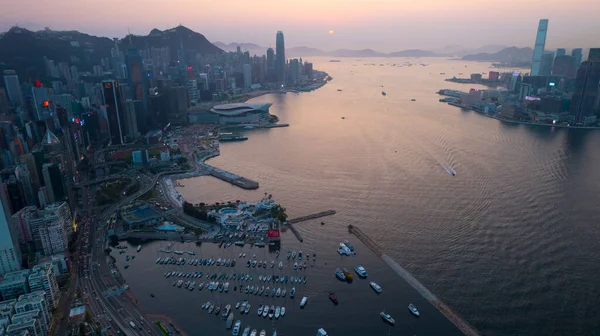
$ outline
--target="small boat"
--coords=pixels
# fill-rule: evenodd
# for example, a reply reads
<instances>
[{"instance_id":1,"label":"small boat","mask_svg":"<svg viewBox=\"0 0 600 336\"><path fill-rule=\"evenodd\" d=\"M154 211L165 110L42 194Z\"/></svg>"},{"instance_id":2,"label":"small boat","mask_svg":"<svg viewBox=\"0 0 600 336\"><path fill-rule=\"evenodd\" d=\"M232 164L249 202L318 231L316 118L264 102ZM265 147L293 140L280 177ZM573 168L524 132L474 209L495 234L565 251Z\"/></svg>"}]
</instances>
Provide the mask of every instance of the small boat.
<instances>
[{"instance_id":1,"label":"small boat","mask_svg":"<svg viewBox=\"0 0 600 336\"><path fill-rule=\"evenodd\" d=\"M232 334L233 336L237 336L239 333L241 325L241 321L239 320L237 321L236 321L234 326Z\"/></svg>"},{"instance_id":2,"label":"small boat","mask_svg":"<svg viewBox=\"0 0 600 336\"><path fill-rule=\"evenodd\" d=\"M239 310L240 304L240 302L237 302L235 306L236 311L238 308Z\"/></svg>"},{"instance_id":3,"label":"small boat","mask_svg":"<svg viewBox=\"0 0 600 336\"><path fill-rule=\"evenodd\" d=\"M367 273L365 268L362 265L358 265L353 268L360 277L365 278L367 277Z\"/></svg>"},{"instance_id":4,"label":"small boat","mask_svg":"<svg viewBox=\"0 0 600 336\"><path fill-rule=\"evenodd\" d=\"M271 296L274 297L276 293L276 289L274 287L271 291Z\"/></svg>"},{"instance_id":5,"label":"small boat","mask_svg":"<svg viewBox=\"0 0 600 336\"><path fill-rule=\"evenodd\" d=\"M285 314L285 308L283 305L281 308L281 316L282 318Z\"/></svg>"},{"instance_id":6,"label":"small boat","mask_svg":"<svg viewBox=\"0 0 600 336\"><path fill-rule=\"evenodd\" d=\"M255 261L254 259L252 262L252 267L256 267L257 263L256 259Z\"/></svg>"},{"instance_id":7,"label":"small boat","mask_svg":"<svg viewBox=\"0 0 600 336\"><path fill-rule=\"evenodd\" d=\"M244 313L248 314L251 308L251 304L247 304L245 309L244 312Z\"/></svg>"},{"instance_id":8,"label":"small boat","mask_svg":"<svg viewBox=\"0 0 600 336\"><path fill-rule=\"evenodd\" d=\"M262 261L259 260L257 264L257 267L260 267L258 268L262 267Z\"/></svg>"},{"instance_id":9,"label":"small boat","mask_svg":"<svg viewBox=\"0 0 600 336\"><path fill-rule=\"evenodd\" d=\"M288 259L292 258L291 257L291 251L288 251L287 258Z\"/></svg>"},{"instance_id":10,"label":"small boat","mask_svg":"<svg viewBox=\"0 0 600 336\"><path fill-rule=\"evenodd\" d=\"M208 313L211 314L213 313L215 307L214 304L211 304L208 310Z\"/></svg>"},{"instance_id":11,"label":"small boat","mask_svg":"<svg viewBox=\"0 0 600 336\"><path fill-rule=\"evenodd\" d=\"M412 98L411 100L412 102L416 101L416 99Z\"/></svg>"},{"instance_id":12,"label":"small boat","mask_svg":"<svg viewBox=\"0 0 600 336\"><path fill-rule=\"evenodd\" d=\"M353 275L348 269L344 268L341 269L347 280L351 280L353 279Z\"/></svg>"},{"instance_id":13,"label":"small boat","mask_svg":"<svg viewBox=\"0 0 600 336\"><path fill-rule=\"evenodd\" d=\"M263 331L262 329L259 335L260 336L266 336L266 332L263 328Z\"/></svg>"},{"instance_id":14,"label":"small boat","mask_svg":"<svg viewBox=\"0 0 600 336\"><path fill-rule=\"evenodd\" d=\"M205 309L206 305L206 303L203 303L201 307L203 310Z\"/></svg>"},{"instance_id":15,"label":"small boat","mask_svg":"<svg viewBox=\"0 0 600 336\"><path fill-rule=\"evenodd\" d=\"M269 312L269 306L267 305L265 305L263 309L262 317L264 318L265 316L266 318Z\"/></svg>"},{"instance_id":16,"label":"small boat","mask_svg":"<svg viewBox=\"0 0 600 336\"><path fill-rule=\"evenodd\" d=\"M137 252L141 252L140 251L142 247L141 245L138 245L137 250Z\"/></svg>"},{"instance_id":17,"label":"small boat","mask_svg":"<svg viewBox=\"0 0 600 336\"><path fill-rule=\"evenodd\" d=\"M336 277L341 280L343 281L346 280L346 277L344 273L338 268L337 268L335 272Z\"/></svg>"},{"instance_id":18,"label":"small boat","mask_svg":"<svg viewBox=\"0 0 600 336\"><path fill-rule=\"evenodd\" d=\"M127 263L124 267L124 269L130 268L129 267L129 266Z\"/></svg>"},{"instance_id":19,"label":"small boat","mask_svg":"<svg viewBox=\"0 0 600 336\"><path fill-rule=\"evenodd\" d=\"M274 315L277 320L280 317L281 309L279 306L277 306L275 311L275 315Z\"/></svg>"},{"instance_id":20,"label":"small boat","mask_svg":"<svg viewBox=\"0 0 600 336\"><path fill-rule=\"evenodd\" d=\"M298 253L298 260L301 261L302 259L302 253L301 249Z\"/></svg>"},{"instance_id":21,"label":"small boat","mask_svg":"<svg viewBox=\"0 0 600 336\"><path fill-rule=\"evenodd\" d=\"M280 261L278 266L280 270L283 268L283 263L281 262Z\"/></svg>"},{"instance_id":22,"label":"small boat","mask_svg":"<svg viewBox=\"0 0 600 336\"><path fill-rule=\"evenodd\" d=\"M304 308L307 302L307 297L303 297L302 301L301 299L300 307L303 308Z\"/></svg>"},{"instance_id":23,"label":"small boat","mask_svg":"<svg viewBox=\"0 0 600 336\"><path fill-rule=\"evenodd\" d=\"M234 267L236 263L235 259L234 258L231 262L231 267Z\"/></svg>"},{"instance_id":24,"label":"small boat","mask_svg":"<svg viewBox=\"0 0 600 336\"><path fill-rule=\"evenodd\" d=\"M230 313L226 321L226 329L231 329L233 322L234 317L234 313Z\"/></svg>"},{"instance_id":25,"label":"small boat","mask_svg":"<svg viewBox=\"0 0 600 336\"><path fill-rule=\"evenodd\" d=\"M281 288L278 288L275 294L277 296L275 297L280 297L281 295Z\"/></svg>"},{"instance_id":26,"label":"small boat","mask_svg":"<svg viewBox=\"0 0 600 336\"><path fill-rule=\"evenodd\" d=\"M296 251L294 251L296 250L292 251L291 258L294 259L295 259L296 255Z\"/></svg>"},{"instance_id":27,"label":"small boat","mask_svg":"<svg viewBox=\"0 0 600 336\"><path fill-rule=\"evenodd\" d=\"M278 249L276 252L276 258L278 258L280 254L280 252Z\"/></svg>"},{"instance_id":28,"label":"small boat","mask_svg":"<svg viewBox=\"0 0 600 336\"><path fill-rule=\"evenodd\" d=\"M318 336L328 336L327 332L322 328L320 328L319 330L318 328L317 335Z\"/></svg>"},{"instance_id":29,"label":"small boat","mask_svg":"<svg viewBox=\"0 0 600 336\"><path fill-rule=\"evenodd\" d=\"M286 293L286 289L284 287L281 292L281 297L285 297Z\"/></svg>"},{"instance_id":30,"label":"small boat","mask_svg":"<svg viewBox=\"0 0 600 336\"><path fill-rule=\"evenodd\" d=\"M263 307L261 304L258 309L258 316L262 315L263 311Z\"/></svg>"},{"instance_id":31,"label":"small boat","mask_svg":"<svg viewBox=\"0 0 600 336\"><path fill-rule=\"evenodd\" d=\"M250 335L251 336L257 336L257 330L255 329L253 329Z\"/></svg>"},{"instance_id":32,"label":"small boat","mask_svg":"<svg viewBox=\"0 0 600 336\"><path fill-rule=\"evenodd\" d=\"M299 265L295 262L293 265L293 269L296 270L298 266Z\"/></svg>"},{"instance_id":33,"label":"small boat","mask_svg":"<svg viewBox=\"0 0 600 336\"><path fill-rule=\"evenodd\" d=\"M242 258L242 253L239 253L239 256L237 257Z\"/></svg>"},{"instance_id":34,"label":"small boat","mask_svg":"<svg viewBox=\"0 0 600 336\"><path fill-rule=\"evenodd\" d=\"M250 327L248 325L244 330L242 334L242 336L249 336L250 331Z\"/></svg>"},{"instance_id":35,"label":"small boat","mask_svg":"<svg viewBox=\"0 0 600 336\"><path fill-rule=\"evenodd\" d=\"M268 296L270 292L270 287L267 287L265 290L265 296Z\"/></svg>"},{"instance_id":36,"label":"small boat","mask_svg":"<svg viewBox=\"0 0 600 336\"><path fill-rule=\"evenodd\" d=\"M336 306L339 302L338 299L335 293L331 292L329 294L329 298Z\"/></svg>"},{"instance_id":37,"label":"small boat","mask_svg":"<svg viewBox=\"0 0 600 336\"><path fill-rule=\"evenodd\" d=\"M128 254L126 257L126 261L129 261L130 260L130 256Z\"/></svg>"},{"instance_id":38,"label":"small boat","mask_svg":"<svg viewBox=\"0 0 600 336\"><path fill-rule=\"evenodd\" d=\"M228 306L227 304L223 310L222 315L223 316L221 316L223 320L226 320L231 310L231 306L229 303Z\"/></svg>"},{"instance_id":39,"label":"small boat","mask_svg":"<svg viewBox=\"0 0 600 336\"><path fill-rule=\"evenodd\" d=\"M419 315L420 317L420 314L416 307L411 303L410 303L408 307L408 308L412 314L418 317Z\"/></svg>"},{"instance_id":40,"label":"small boat","mask_svg":"<svg viewBox=\"0 0 600 336\"><path fill-rule=\"evenodd\" d=\"M150 295L153 299L155 296L155 295L151 293Z\"/></svg>"},{"instance_id":41,"label":"small boat","mask_svg":"<svg viewBox=\"0 0 600 336\"><path fill-rule=\"evenodd\" d=\"M221 310L221 309L220 305L216 307L215 310L215 315L218 315Z\"/></svg>"},{"instance_id":42,"label":"small boat","mask_svg":"<svg viewBox=\"0 0 600 336\"><path fill-rule=\"evenodd\" d=\"M156 259L155 263L158 264L161 260L160 256L159 258Z\"/></svg>"},{"instance_id":43,"label":"small boat","mask_svg":"<svg viewBox=\"0 0 600 336\"><path fill-rule=\"evenodd\" d=\"M370 282L370 285L374 291L378 293L378 294L382 292L382 288L376 283L374 282Z\"/></svg>"},{"instance_id":44,"label":"small boat","mask_svg":"<svg viewBox=\"0 0 600 336\"><path fill-rule=\"evenodd\" d=\"M395 321L391 316L391 315L384 312L380 312L380 316L388 323L393 325L394 323L395 325Z\"/></svg>"},{"instance_id":45,"label":"small boat","mask_svg":"<svg viewBox=\"0 0 600 336\"><path fill-rule=\"evenodd\" d=\"M240 311L243 312L245 309L247 305L247 302L248 301L244 300L241 305L240 307Z\"/></svg>"},{"instance_id":46,"label":"small boat","mask_svg":"<svg viewBox=\"0 0 600 336\"><path fill-rule=\"evenodd\" d=\"M272 319L274 316L275 311L275 307L273 306L271 306L269 310L268 316Z\"/></svg>"},{"instance_id":47,"label":"small boat","mask_svg":"<svg viewBox=\"0 0 600 336\"><path fill-rule=\"evenodd\" d=\"M290 291L290 298L294 298L295 294L295 287L293 287Z\"/></svg>"},{"instance_id":48,"label":"small boat","mask_svg":"<svg viewBox=\"0 0 600 336\"><path fill-rule=\"evenodd\" d=\"M385 93L387 92L382 91L381 95L382 94L384 96L388 95Z\"/></svg>"}]
</instances>

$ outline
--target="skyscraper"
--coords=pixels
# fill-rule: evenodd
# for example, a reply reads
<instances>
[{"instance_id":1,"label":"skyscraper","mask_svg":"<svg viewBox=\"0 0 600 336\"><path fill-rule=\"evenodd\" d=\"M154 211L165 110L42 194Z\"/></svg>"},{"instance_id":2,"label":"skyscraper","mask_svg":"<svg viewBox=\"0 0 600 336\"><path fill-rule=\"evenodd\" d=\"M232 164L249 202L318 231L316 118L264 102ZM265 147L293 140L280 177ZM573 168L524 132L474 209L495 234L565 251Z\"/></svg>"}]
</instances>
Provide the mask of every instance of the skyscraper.
<instances>
[{"instance_id":1,"label":"skyscraper","mask_svg":"<svg viewBox=\"0 0 600 336\"><path fill-rule=\"evenodd\" d=\"M252 69L250 64L244 64L243 67L243 72L244 86L246 89L250 88L250 87L252 83Z\"/></svg>"},{"instance_id":2,"label":"skyscraper","mask_svg":"<svg viewBox=\"0 0 600 336\"><path fill-rule=\"evenodd\" d=\"M596 114L598 113L599 107L600 59L591 62L590 60L583 62L579 68L575 82L575 92L574 92L571 104L571 114L575 116L576 122L585 125L597 122L596 121Z\"/></svg>"},{"instance_id":3,"label":"skyscraper","mask_svg":"<svg viewBox=\"0 0 600 336\"><path fill-rule=\"evenodd\" d=\"M575 58L575 67L578 68L582 62L583 56L582 48L576 48L572 50L571 55L572 56Z\"/></svg>"},{"instance_id":4,"label":"skyscraper","mask_svg":"<svg viewBox=\"0 0 600 336\"><path fill-rule=\"evenodd\" d=\"M566 55L566 49L562 48L558 48L556 51L556 57L562 56Z\"/></svg>"},{"instance_id":5,"label":"skyscraper","mask_svg":"<svg viewBox=\"0 0 600 336\"><path fill-rule=\"evenodd\" d=\"M64 184L63 174L61 171L60 166L56 163L45 163L42 168L42 172L45 183L51 203L65 200L67 195Z\"/></svg>"},{"instance_id":6,"label":"skyscraper","mask_svg":"<svg viewBox=\"0 0 600 336\"><path fill-rule=\"evenodd\" d=\"M544 51L545 45L548 26L548 19L541 19L539 22L538 28L535 41L535 45L533 54L531 71L530 74L532 76L536 76L539 74L542 58Z\"/></svg>"},{"instance_id":7,"label":"skyscraper","mask_svg":"<svg viewBox=\"0 0 600 336\"><path fill-rule=\"evenodd\" d=\"M7 217L4 210L4 206L0 206L0 275L21 269L21 258L16 237L8 223Z\"/></svg>"},{"instance_id":8,"label":"skyscraper","mask_svg":"<svg viewBox=\"0 0 600 336\"><path fill-rule=\"evenodd\" d=\"M591 48L589 51L588 58L587 60L591 62L600 62L600 48Z\"/></svg>"},{"instance_id":9,"label":"skyscraper","mask_svg":"<svg viewBox=\"0 0 600 336\"><path fill-rule=\"evenodd\" d=\"M554 59L554 63L553 67L552 74L556 76L563 76L569 78L575 78L576 72L575 59L573 56L565 55L561 55L563 56L558 56Z\"/></svg>"},{"instance_id":10,"label":"skyscraper","mask_svg":"<svg viewBox=\"0 0 600 336\"><path fill-rule=\"evenodd\" d=\"M18 105L22 105L24 101L19 79L14 70L4 70L4 80L9 101Z\"/></svg>"},{"instance_id":11,"label":"skyscraper","mask_svg":"<svg viewBox=\"0 0 600 336\"><path fill-rule=\"evenodd\" d=\"M137 48L132 43L128 48L126 61L128 78L131 89L131 99L141 101L144 108L144 112L146 112L148 107L148 77L145 72L141 57Z\"/></svg>"},{"instance_id":12,"label":"skyscraper","mask_svg":"<svg viewBox=\"0 0 600 336\"><path fill-rule=\"evenodd\" d=\"M275 65L275 69L276 81L281 84L285 84L285 49L284 36L282 31L278 31L276 35L276 44Z\"/></svg>"},{"instance_id":13,"label":"skyscraper","mask_svg":"<svg viewBox=\"0 0 600 336\"><path fill-rule=\"evenodd\" d=\"M538 74L540 76L549 76L551 75L554 62L554 53L552 52L544 52L543 56L542 57Z\"/></svg>"},{"instance_id":14,"label":"skyscraper","mask_svg":"<svg viewBox=\"0 0 600 336\"><path fill-rule=\"evenodd\" d=\"M273 49L268 47L267 52L267 81L272 82L274 81L275 77L275 53Z\"/></svg>"},{"instance_id":15,"label":"skyscraper","mask_svg":"<svg viewBox=\"0 0 600 336\"><path fill-rule=\"evenodd\" d=\"M106 107L108 126L111 144L116 145L123 144L123 125L124 123L122 110L122 101L119 86L119 82L115 80L106 80L102 82L102 93L103 103Z\"/></svg>"}]
</instances>

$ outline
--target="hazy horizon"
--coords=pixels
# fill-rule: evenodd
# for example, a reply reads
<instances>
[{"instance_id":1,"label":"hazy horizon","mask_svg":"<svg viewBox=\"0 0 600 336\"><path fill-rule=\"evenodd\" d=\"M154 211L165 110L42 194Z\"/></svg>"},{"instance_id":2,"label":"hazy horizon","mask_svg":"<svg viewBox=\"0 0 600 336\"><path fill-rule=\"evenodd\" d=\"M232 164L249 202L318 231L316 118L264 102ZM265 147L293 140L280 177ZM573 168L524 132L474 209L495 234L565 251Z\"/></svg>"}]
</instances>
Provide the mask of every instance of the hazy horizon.
<instances>
[{"instance_id":1,"label":"hazy horizon","mask_svg":"<svg viewBox=\"0 0 600 336\"><path fill-rule=\"evenodd\" d=\"M257 0L250 2L242 0L230 0L225 3L204 4L190 0L176 0L169 2L152 2L141 0L122 2L111 0L88 3L74 3L69 0L57 0L50 2L41 2L34 0L24 0L14 3L0 4L0 31L5 32L13 26L36 30L48 27L54 30L76 30L92 35L123 38L129 29L135 35L146 35L154 28L165 30L181 24L204 35L209 41L228 43L236 42L253 43L266 47L275 45L275 35L278 30L284 31L287 47L307 46L329 51L337 49L372 49L383 53L409 49L435 50L450 45L459 45L470 49L488 45L526 46L533 47L538 22L542 17L550 20L546 49L584 47L595 47L600 41L600 20L595 19L598 11L589 8L600 8L596 0L581 0L568 3L557 0L531 0L527 1L505 0L500 8L493 2L482 0L422 0L417 3L395 0L303 0Z\"/></svg>"}]
</instances>

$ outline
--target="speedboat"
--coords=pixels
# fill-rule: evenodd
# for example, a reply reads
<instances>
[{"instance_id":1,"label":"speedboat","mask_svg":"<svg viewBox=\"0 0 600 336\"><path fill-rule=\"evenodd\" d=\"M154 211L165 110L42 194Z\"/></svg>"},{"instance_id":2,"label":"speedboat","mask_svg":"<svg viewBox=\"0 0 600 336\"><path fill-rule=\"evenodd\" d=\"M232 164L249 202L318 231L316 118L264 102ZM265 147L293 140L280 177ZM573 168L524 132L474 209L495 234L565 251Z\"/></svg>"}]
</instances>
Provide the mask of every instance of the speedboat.
<instances>
[{"instance_id":1,"label":"speedboat","mask_svg":"<svg viewBox=\"0 0 600 336\"><path fill-rule=\"evenodd\" d=\"M410 303L408 307L408 308L412 314L418 317L419 315L420 317L420 314L416 307L411 303Z\"/></svg>"},{"instance_id":2,"label":"speedboat","mask_svg":"<svg viewBox=\"0 0 600 336\"><path fill-rule=\"evenodd\" d=\"M263 328L263 331L262 329L259 335L260 336L266 336L266 332Z\"/></svg>"},{"instance_id":3,"label":"speedboat","mask_svg":"<svg viewBox=\"0 0 600 336\"><path fill-rule=\"evenodd\" d=\"M293 265L293 269L296 270L298 266L299 265L295 262Z\"/></svg>"},{"instance_id":4,"label":"speedboat","mask_svg":"<svg viewBox=\"0 0 600 336\"><path fill-rule=\"evenodd\" d=\"M272 319L274 316L275 309L274 306L271 306L269 310L268 316Z\"/></svg>"},{"instance_id":5,"label":"speedboat","mask_svg":"<svg viewBox=\"0 0 600 336\"><path fill-rule=\"evenodd\" d=\"M331 292L329 294L329 298L336 306L339 302L338 299L335 293Z\"/></svg>"},{"instance_id":6,"label":"speedboat","mask_svg":"<svg viewBox=\"0 0 600 336\"><path fill-rule=\"evenodd\" d=\"M235 322L234 328L232 334L233 336L237 336L239 333L239 332L241 325L241 321L239 320Z\"/></svg>"},{"instance_id":7,"label":"speedboat","mask_svg":"<svg viewBox=\"0 0 600 336\"><path fill-rule=\"evenodd\" d=\"M304 308L307 302L307 297L303 297L302 301L301 299L300 307L303 308Z\"/></svg>"},{"instance_id":8,"label":"speedboat","mask_svg":"<svg viewBox=\"0 0 600 336\"><path fill-rule=\"evenodd\" d=\"M240 302L237 302L235 306L236 311L238 308L239 310L240 304Z\"/></svg>"},{"instance_id":9,"label":"speedboat","mask_svg":"<svg viewBox=\"0 0 600 336\"><path fill-rule=\"evenodd\" d=\"M275 311L275 315L274 315L277 320L280 317L281 309L279 306L277 306Z\"/></svg>"},{"instance_id":10,"label":"speedboat","mask_svg":"<svg viewBox=\"0 0 600 336\"><path fill-rule=\"evenodd\" d=\"M285 314L285 308L283 305L281 308L281 316L282 318Z\"/></svg>"},{"instance_id":11,"label":"speedboat","mask_svg":"<svg viewBox=\"0 0 600 336\"><path fill-rule=\"evenodd\" d=\"M262 315L263 319L265 316L266 318L269 312L269 306L267 305L265 305L263 309Z\"/></svg>"},{"instance_id":12,"label":"speedboat","mask_svg":"<svg viewBox=\"0 0 600 336\"><path fill-rule=\"evenodd\" d=\"M251 308L251 304L248 303L246 306L245 311L244 309L244 313L248 314Z\"/></svg>"},{"instance_id":13,"label":"speedboat","mask_svg":"<svg viewBox=\"0 0 600 336\"><path fill-rule=\"evenodd\" d=\"M278 266L280 270L283 268L283 263L280 261Z\"/></svg>"},{"instance_id":14,"label":"speedboat","mask_svg":"<svg viewBox=\"0 0 600 336\"><path fill-rule=\"evenodd\" d=\"M338 267L335 272L336 277L341 280L343 281L346 280L346 277L342 271Z\"/></svg>"},{"instance_id":15,"label":"speedboat","mask_svg":"<svg viewBox=\"0 0 600 336\"><path fill-rule=\"evenodd\" d=\"M280 297L281 295L281 288L278 288L275 294L277 296L275 297Z\"/></svg>"},{"instance_id":16,"label":"speedboat","mask_svg":"<svg viewBox=\"0 0 600 336\"><path fill-rule=\"evenodd\" d=\"M380 312L380 316L388 323L393 325L394 323L395 325L395 320L392 318L390 314L384 312Z\"/></svg>"},{"instance_id":17,"label":"speedboat","mask_svg":"<svg viewBox=\"0 0 600 336\"><path fill-rule=\"evenodd\" d=\"M378 293L378 294L382 292L382 288L377 284L374 282L370 282L370 286L372 287L374 291Z\"/></svg>"},{"instance_id":18,"label":"speedboat","mask_svg":"<svg viewBox=\"0 0 600 336\"><path fill-rule=\"evenodd\" d=\"M262 315L263 311L263 307L261 304L258 309L258 316Z\"/></svg>"},{"instance_id":19,"label":"speedboat","mask_svg":"<svg viewBox=\"0 0 600 336\"><path fill-rule=\"evenodd\" d=\"M257 330L255 329L253 329L250 335L251 336L257 336Z\"/></svg>"},{"instance_id":20,"label":"speedboat","mask_svg":"<svg viewBox=\"0 0 600 336\"><path fill-rule=\"evenodd\" d=\"M290 291L290 298L294 298L295 294L295 287L293 287Z\"/></svg>"}]
</instances>

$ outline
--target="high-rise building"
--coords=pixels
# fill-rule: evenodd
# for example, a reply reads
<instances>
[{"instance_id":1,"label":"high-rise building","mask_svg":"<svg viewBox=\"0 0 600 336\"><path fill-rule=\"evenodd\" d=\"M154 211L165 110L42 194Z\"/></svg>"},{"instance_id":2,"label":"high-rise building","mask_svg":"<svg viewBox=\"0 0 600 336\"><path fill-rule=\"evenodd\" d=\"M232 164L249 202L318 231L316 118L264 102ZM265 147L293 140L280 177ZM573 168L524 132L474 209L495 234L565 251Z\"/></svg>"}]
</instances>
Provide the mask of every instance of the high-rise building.
<instances>
[{"instance_id":1,"label":"high-rise building","mask_svg":"<svg viewBox=\"0 0 600 336\"><path fill-rule=\"evenodd\" d=\"M285 84L285 64L286 66L285 48L284 35L282 31L278 31L276 35L276 43L275 66L275 70L276 78L277 82L281 84Z\"/></svg>"},{"instance_id":2,"label":"high-rise building","mask_svg":"<svg viewBox=\"0 0 600 336\"><path fill-rule=\"evenodd\" d=\"M571 55L572 56L575 58L575 66L577 69L580 65L583 59L583 53L582 48L576 48L572 50Z\"/></svg>"},{"instance_id":3,"label":"high-rise building","mask_svg":"<svg viewBox=\"0 0 600 336\"><path fill-rule=\"evenodd\" d=\"M273 49L268 47L266 57L267 55L267 81L272 82L274 81L275 77L275 53Z\"/></svg>"},{"instance_id":4,"label":"high-rise building","mask_svg":"<svg viewBox=\"0 0 600 336\"><path fill-rule=\"evenodd\" d=\"M599 111L600 71L600 60L596 61L589 61L589 60L582 63L577 72L577 75L575 81L575 91L572 98L571 107L571 114L575 116L575 122L586 125L595 123L597 118L596 115Z\"/></svg>"},{"instance_id":5,"label":"high-rise building","mask_svg":"<svg viewBox=\"0 0 600 336\"><path fill-rule=\"evenodd\" d=\"M139 137L138 127L137 122L137 112L136 105L139 106L141 105L141 102L136 100L129 99L125 101L124 117L125 121L124 133L130 141ZM138 104L135 103L138 102Z\"/></svg>"},{"instance_id":6,"label":"high-rise building","mask_svg":"<svg viewBox=\"0 0 600 336\"><path fill-rule=\"evenodd\" d=\"M30 293L21 295L18 299L15 305L15 311L17 314L27 312L34 310L40 310L40 318L42 325L46 326L47 331L51 321L51 317L50 313L51 307L45 297L44 291L35 291Z\"/></svg>"},{"instance_id":7,"label":"high-rise building","mask_svg":"<svg viewBox=\"0 0 600 336\"><path fill-rule=\"evenodd\" d=\"M148 77L145 71L141 56L137 48L131 44L128 49L126 63L127 61L127 72L131 89L132 99L141 101L145 112L147 111L148 99Z\"/></svg>"},{"instance_id":8,"label":"high-rise building","mask_svg":"<svg viewBox=\"0 0 600 336\"><path fill-rule=\"evenodd\" d=\"M591 48L589 51L588 57L587 61L594 62L600 62L600 48Z\"/></svg>"},{"instance_id":9,"label":"high-rise building","mask_svg":"<svg viewBox=\"0 0 600 336\"><path fill-rule=\"evenodd\" d=\"M252 83L252 70L251 65L246 63L247 64L243 64L243 72L244 86L246 89L250 88L250 87Z\"/></svg>"},{"instance_id":10,"label":"high-rise building","mask_svg":"<svg viewBox=\"0 0 600 336\"><path fill-rule=\"evenodd\" d=\"M60 167L58 163L47 163L42 166L42 173L47 190L49 198L50 203L61 201L63 201L67 196L65 188L63 176Z\"/></svg>"},{"instance_id":11,"label":"high-rise building","mask_svg":"<svg viewBox=\"0 0 600 336\"><path fill-rule=\"evenodd\" d=\"M28 278L29 287L31 292L38 291L43 291L50 308L56 308L59 302L60 292L57 283L53 265L49 263L34 266L31 273Z\"/></svg>"},{"instance_id":12,"label":"high-rise building","mask_svg":"<svg viewBox=\"0 0 600 336\"><path fill-rule=\"evenodd\" d=\"M576 72L575 59L573 56L565 55L561 55L563 56L558 56L554 59L554 63L552 73L555 76L563 76L569 78L575 78Z\"/></svg>"},{"instance_id":13,"label":"high-rise building","mask_svg":"<svg viewBox=\"0 0 600 336\"><path fill-rule=\"evenodd\" d=\"M298 59L293 59L289 61L289 66L290 80L293 84L297 84L299 79L299 69L300 71L299 63Z\"/></svg>"},{"instance_id":14,"label":"high-rise building","mask_svg":"<svg viewBox=\"0 0 600 336\"><path fill-rule=\"evenodd\" d=\"M566 49L562 48L558 48L556 51L556 57L562 56L566 55Z\"/></svg>"},{"instance_id":15,"label":"high-rise building","mask_svg":"<svg viewBox=\"0 0 600 336\"><path fill-rule=\"evenodd\" d=\"M9 101L15 104L22 105L24 102L24 98L23 96L19 79L14 70L4 70L4 79L6 90L8 97Z\"/></svg>"},{"instance_id":16,"label":"high-rise building","mask_svg":"<svg viewBox=\"0 0 600 336\"><path fill-rule=\"evenodd\" d=\"M123 124L124 124L122 100L119 88L119 82L115 80L106 80L102 82L102 101L106 108L107 119L110 139L110 143L113 145L119 145L124 143Z\"/></svg>"},{"instance_id":17,"label":"high-rise building","mask_svg":"<svg viewBox=\"0 0 600 336\"><path fill-rule=\"evenodd\" d=\"M8 219L3 206L0 206L0 275L10 272L20 270L21 268L21 257L19 248L17 235L9 224Z\"/></svg>"},{"instance_id":18,"label":"high-rise building","mask_svg":"<svg viewBox=\"0 0 600 336\"><path fill-rule=\"evenodd\" d=\"M541 76L550 76L552 72L554 61L554 53L552 52L545 52L543 53L541 61L538 75Z\"/></svg>"},{"instance_id":19,"label":"high-rise building","mask_svg":"<svg viewBox=\"0 0 600 336\"><path fill-rule=\"evenodd\" d=\"M41 317L41 310L36 309L25 312L16 314L12 316L11 320L11 324L7 326L6 331L6 335L33 336L43 336L48 335L48 327L43 324Z\"/></svg>"},{"instance_id":20,"label":"high-rise building","mask_svg":"<svg viewBox=\"0 0 600 336\"><path fill-rule=\"evenodd\" d=\"M539 22L538 28L536 36L534 49L532 61L532 65L530 75L535 76L539 75L541 65L542 57L544 53L546 38L548 26L548 19L541 19Z\"/></svg>"},{"instance_id":21,"label":"high-rise building","mask_svg":"<svg viewBox=\"0 0 600 336\"><path fill-rule=\"evenodd\" d=\"M0 294L3 299L7 300L16 299L22 295L30 292L28 284L28 277L31 271L28 269L23 270L10 272L5 274L4 277L0 283Z\"/></svg>"}]
</instances>

